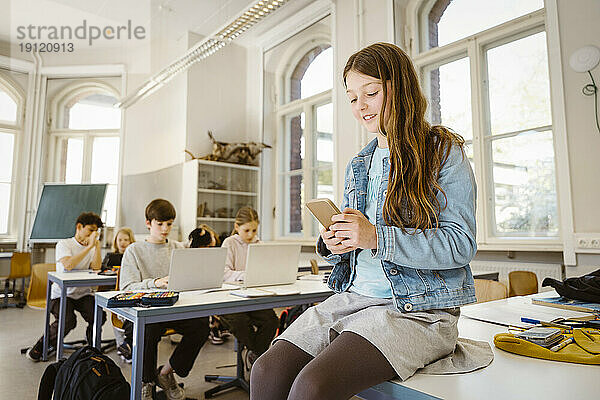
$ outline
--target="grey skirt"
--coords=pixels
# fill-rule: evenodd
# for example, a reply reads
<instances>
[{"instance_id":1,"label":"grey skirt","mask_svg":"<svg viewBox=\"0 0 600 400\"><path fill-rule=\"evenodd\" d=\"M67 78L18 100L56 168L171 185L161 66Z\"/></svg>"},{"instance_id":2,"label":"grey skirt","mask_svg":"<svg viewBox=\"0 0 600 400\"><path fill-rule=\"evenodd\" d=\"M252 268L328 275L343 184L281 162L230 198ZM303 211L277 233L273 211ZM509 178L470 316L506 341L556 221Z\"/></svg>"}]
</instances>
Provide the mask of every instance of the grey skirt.
<instances>
[{"instance_id":1,"label":"grey skirt","mask_svg":"<svg viewBox=\"0 0 600 400\"><path fill-rule=\"evenodd\" d=\"M323 302L306 310L296 321L273 341L286 340L315 357L322 351L342 332L352 332L361 336L374 345L385 357L402 380L409 378L418 370L433 363L444 367L433 368L432 373L454 373L477 369L487 365L491 362L493 355L487 343L483 342L480 349L483 353L470 360L468 368L462 368L444 360L452 357L456 349L464 352L464 347L457 345L458 333L457 324L460 313L460 308L443 309L404 313L399 312L395 307L392 299L372 298L349 292L344 292L330 297Z\"/></svg>"}]
</instances>

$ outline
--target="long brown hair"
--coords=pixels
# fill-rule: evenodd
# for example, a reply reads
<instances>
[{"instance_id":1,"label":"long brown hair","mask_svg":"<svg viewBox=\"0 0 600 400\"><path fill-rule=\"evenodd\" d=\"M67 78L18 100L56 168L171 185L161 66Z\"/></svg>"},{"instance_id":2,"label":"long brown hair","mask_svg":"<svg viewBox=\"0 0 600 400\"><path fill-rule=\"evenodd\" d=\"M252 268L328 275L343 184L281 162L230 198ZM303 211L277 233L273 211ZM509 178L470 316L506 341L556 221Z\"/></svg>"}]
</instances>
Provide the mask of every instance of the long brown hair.
<instances>
[{"instance_id":1,"label":"long brown hair","mask_svg":"<svg viewBox=\"0 0 600 400\"><path fill-rule=\"evenodd\" d=\"M258 214L256 210L249 206L244 206L239 209L236 214L235 220L235 224L231 234L233 235L237 233L235 225L240 226L251 222L255 222L259 225L259 219Z\"/></svg>"},{"instance_id":2,"label":"long brown hair","mask_svg":"<svg viewBox=\"0 0 600 400\"><path fill-rule=\"evenodd\" d=\"M344 69L343 76L345 87L347 74L353 71L379 79L382 83L383 103L379 121L379 130L387 138L390 154L390 169L387 194L384 204L383 216L386 223L400 227L405 233L407 228L416 228L415 232L437 227L439 213L447 204L441 205L436 196L438 190L446 198L445 194L437 181L440 168L446 160L454 143L462 147L464 141L462 137L442 126L431 126L425 119L427 101L420 89L417 75L410 59L402 49L390 43L375 43L350 56ZM388 94L388 81L390 90Z\"/></svg>"}]
</instances>

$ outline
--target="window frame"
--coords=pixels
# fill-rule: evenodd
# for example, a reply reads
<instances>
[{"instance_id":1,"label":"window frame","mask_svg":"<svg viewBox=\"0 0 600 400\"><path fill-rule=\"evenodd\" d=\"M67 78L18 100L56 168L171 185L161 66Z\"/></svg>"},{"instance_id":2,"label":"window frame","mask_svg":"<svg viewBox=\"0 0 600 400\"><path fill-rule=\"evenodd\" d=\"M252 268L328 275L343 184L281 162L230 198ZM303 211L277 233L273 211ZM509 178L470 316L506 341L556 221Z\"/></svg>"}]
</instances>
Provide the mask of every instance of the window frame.
<instances>
[{"instance_id":1,"label":"window frame","mask_svg":"<svg viewBox=\"0 0 600 400\"><path fill-rule=\"evenodd\" d=\"M541 9L443 46L420 52L424 29L419 29L424 20L427 25L427 6L433 4L432 0L411 3L412 15L411 31L413 40L409 42L415 67L419 74L424 92L428 93L429 81L425 77L425 71L468 56L470 65L471 103L473 161L475 168L475 175L478 179L478 197L480 206L477 210L478 244L480 249L504 249L508 244L513 249L537 249L558 250L562 249L562 238L564 229L560 216L560 201L557 166L559 157L556 150L557 142L554 111L551 98L552 124L545 127L551 129L553 134L555 169L554 174L557 204L558 230L556 236L540 237L531 237L523 235L495 236L494 183L492 177L491 143L506 135L491 135L489 129L490 117L487 81L487 67L486 50L493 48L545 31L547 43L549 34L546 22L546 9ZM551 72L549 68L547 77L550 81ZM552 82L549 83L552 98ZM547 50L549 60L551 53ZM515 133L505 133L510 136Z\"/></svg>"},{"instance_id":2,"label":"window frame","mask_svg":"<svg viewBox=\"0 0 600 400\"><path fill-rule=\"evenodd\" d=\"M13 135L13 153L10 186L10 191L8 212L7 225L7 232L0 232L0 240L12 240L16 238L17 232L17 228L15 225L15 212L16 192L15 187L17 184L17 170L20 145L23 139L23 131L25 116L25 94L17 83L0 69L0 89L9 95L10 98L15 102L17 107L15 124L10 124L3 121L0 122L0 132Z\"/></svg>"},{"instance_id":3,"label":"window frame","mask_svg":"<svg viewBox=\"0 0 600 400\"><path fill-rule=\"evenodd\" d=\"M276 154L276 163L277 167L276 176L278 204L282 204L279 221L276 233L278 239L288 239L292 238L306 240L316 240L319 232L312 232L313 228L309 230L303 229L301 234L289 232L289 211L288 207L290 202L287 180L290 176L302 175L306 198L313 198L314 174L319 168L315 165L316 151L316 137L317 131L316 108L332 102L332 89L327 90L304 99L298 99L278 107L275 112L278 120L278 144ZM305 127L303 133L305 140L304 144L305 154L301 169L292 171L289 170L289 144L287 119L301 114L305 114ZM312 226L313 220L311 214L302 206L302 221L303 227Z\"/></svg>"},{"instance_id":4,"label":"window frame","mask_svg":"<svg viewBox=\"0 0 600 400\"><path fill-rule=\"evenodd\" d=\"M76 104L76 99L85 97L92 94L102 94L111 96L117 99L121 98L119 92L107 83L90 80L80 81L67 86L55 95L51 103L48 135L49 139L48 152L49 156L48 167L49 175L46 180L53 182L64 182L61 176L61 158L59 154L61 141L71 138L83 138L82 183L90 183L91 179L93 144L95 138L114 137L119 138L119 153L122 153L122 137L121 132L123 124L123 114L122 110L120 128L110 129L74 129L64 128L67 105L71 103ZM121 176L121 162L119 161L116 186L117 196L120 192ZM117 200L115 215L115 226L119 225L119 205Z\"/></svg>"}]
</instances>

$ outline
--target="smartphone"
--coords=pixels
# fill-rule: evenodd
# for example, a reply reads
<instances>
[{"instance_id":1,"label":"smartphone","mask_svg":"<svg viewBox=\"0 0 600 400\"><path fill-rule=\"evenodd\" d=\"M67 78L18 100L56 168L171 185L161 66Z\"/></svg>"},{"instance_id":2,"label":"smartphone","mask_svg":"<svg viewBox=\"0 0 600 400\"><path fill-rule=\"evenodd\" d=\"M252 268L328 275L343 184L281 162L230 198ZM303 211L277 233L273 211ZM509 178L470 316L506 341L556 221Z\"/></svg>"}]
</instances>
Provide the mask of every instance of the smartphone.
<instances>
[{"instance_id":1,"label":"smartphone","mask_svg":"<svg viewBox=\"0 0 600 400\"><path fill-rule=\"evenodd\" d=\"M331 220L332 216L337 214L341 214L341 212L335 204L329 199L324 198L322 199L314 199L307 202L306 206L316 219L327 229L334 223Z\"/></svg>"}]
</instances>

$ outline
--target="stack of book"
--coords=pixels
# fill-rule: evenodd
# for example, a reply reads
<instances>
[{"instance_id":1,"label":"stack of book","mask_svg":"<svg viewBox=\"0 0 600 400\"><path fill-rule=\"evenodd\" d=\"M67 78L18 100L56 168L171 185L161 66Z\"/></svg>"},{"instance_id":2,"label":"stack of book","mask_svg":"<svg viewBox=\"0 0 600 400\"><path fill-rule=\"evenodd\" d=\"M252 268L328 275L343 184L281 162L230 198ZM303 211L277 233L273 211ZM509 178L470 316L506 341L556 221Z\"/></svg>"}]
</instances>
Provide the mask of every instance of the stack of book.
<instances>
[{"instance_id":1,"label":"stack of book","mask_svg":"<svg viewBox=\"0 0 600 400\"><path fill-rule=\"evenodd\" d=\"M548 327L535 327L526 330L515 335L517 337L528 341L546 348L549 348L556 344L560 342L564 339L561 329Z\"/></svg>"}]
</instances>

